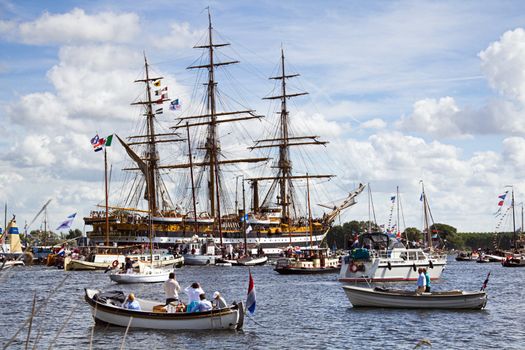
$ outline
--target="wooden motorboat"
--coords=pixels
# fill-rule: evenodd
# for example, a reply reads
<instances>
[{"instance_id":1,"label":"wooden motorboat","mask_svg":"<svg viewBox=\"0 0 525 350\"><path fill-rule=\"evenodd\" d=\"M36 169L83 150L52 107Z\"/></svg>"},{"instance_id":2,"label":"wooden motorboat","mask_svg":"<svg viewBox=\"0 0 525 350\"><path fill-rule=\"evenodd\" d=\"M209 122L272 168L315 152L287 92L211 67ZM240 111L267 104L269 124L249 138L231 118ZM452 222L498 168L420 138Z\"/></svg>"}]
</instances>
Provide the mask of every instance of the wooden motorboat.
<instances>
[{"instance_id":1,"label":"wooden motorboat","mask_svg":"<svg viewBox=\"0 0 525 350\"><path fill-rule=\"evenodd\" d=\"M209 330L242 329L244 320L244 306L242 302L230 306L226 308L211 311L190 313L182 312L166 312L163 303L135 298L141 307L141 311L125 309L121 307L126 297L123 292L114 292L102 293L98 290L90 289L85 289L85 300L90 305L92 314L96 322L104 323L118 326L134 328L159 329L172 330Z\"/></svg>"},{"instance_id":2,"label":"wooden motorboat","mask_svg":"<svg viewBox=\"0 0 525 350\"><path fill-rule=\"evenodd\" d=\"M300 251L296 251L293 257L287 257L278 259L274 270L280 274L309 274L332 273L337 273L340 268L339 259L337 258L328 256L328 248L304 248Z\"/></svg>"},{"instance_id":3,"label":"wooden motorboat","mask_svg":"<svg viewBox=\"0 0 525 350\"><path fill-rule=\"evenodd\" d=\"M369 307L398 308L405 309L409 308L418 309L481 309L485 307L487 300L487 295L485 291L468 291L456 290L426 293L418 294L414 291L379 288L369 288L353 286L343 286L345 293L353 307Z\"/></svg>"}]
</instances>

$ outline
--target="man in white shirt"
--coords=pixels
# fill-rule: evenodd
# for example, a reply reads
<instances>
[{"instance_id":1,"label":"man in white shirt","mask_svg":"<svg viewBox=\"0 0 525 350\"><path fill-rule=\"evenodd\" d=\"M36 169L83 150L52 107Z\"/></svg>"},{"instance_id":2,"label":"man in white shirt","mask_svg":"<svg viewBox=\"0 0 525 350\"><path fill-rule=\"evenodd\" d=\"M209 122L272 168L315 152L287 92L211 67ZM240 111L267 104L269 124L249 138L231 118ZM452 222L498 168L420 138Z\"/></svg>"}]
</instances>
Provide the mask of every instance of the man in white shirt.
<instances>
[{"instance_id":1,"label":"man in white shirt","mask_svg":"<svg viewBox=\"0 0 525 350\"><path fill-rule=\"evenodd\" d=\"M196 312L201 312L208 311L212 310L213 306L212 306L211 302L206 299L205 294L200 294L200 301L195 311Z\"/></svg>"},{"instance_id":2,"label":"man in white shirt","mask_svg":"<svg viewBox=\"0 0 525 350\"><path fill-rule=\"evenodd\" d=\"M167 305L172 302L177 302L179 299L178 293L181 289L179 284L175 279L175 275L172 271L169 275L169 279L164 283L164 289L166 296L166 305Z\"/></svg>"}]
</instances>

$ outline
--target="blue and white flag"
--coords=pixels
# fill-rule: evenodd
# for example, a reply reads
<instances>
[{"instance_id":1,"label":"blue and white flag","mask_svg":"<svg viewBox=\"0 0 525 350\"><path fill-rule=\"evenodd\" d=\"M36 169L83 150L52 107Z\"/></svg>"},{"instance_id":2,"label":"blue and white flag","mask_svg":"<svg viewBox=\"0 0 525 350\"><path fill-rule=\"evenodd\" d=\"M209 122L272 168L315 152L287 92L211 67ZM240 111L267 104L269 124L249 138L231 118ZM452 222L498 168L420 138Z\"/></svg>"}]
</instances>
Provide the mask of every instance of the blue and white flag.
<instances>
[{"instance_id":1,"label":"blue and white flag","mask_svg":"<svg viewBox=\"0 0 525 350\"><path fill-rule=\"evenodd\" d=\"M256 297L253 278L252 279L251 270L249 273L249 284L247 297L246 304L246 308L251 315L254 315L256 307Z\"/></svg>"},{"instance_id":2,"label":"blue and white flag","mask_svg":"<svg viewBox=\"0 0 525 350\"><path fill-rule=\"evenodd\" d=\"M61 223L56 229L56 230L69 229L71 226L74 219L76 215L76 213L69 215L66 220Z\"/></svg>"}]
</instances>

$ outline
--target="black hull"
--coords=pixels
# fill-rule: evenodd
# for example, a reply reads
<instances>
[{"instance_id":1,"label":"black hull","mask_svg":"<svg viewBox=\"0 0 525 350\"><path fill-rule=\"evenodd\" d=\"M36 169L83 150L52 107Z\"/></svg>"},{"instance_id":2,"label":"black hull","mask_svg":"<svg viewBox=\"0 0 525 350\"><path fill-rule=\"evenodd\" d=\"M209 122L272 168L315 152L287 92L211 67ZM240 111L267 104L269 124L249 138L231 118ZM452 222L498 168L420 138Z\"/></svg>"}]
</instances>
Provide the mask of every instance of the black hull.
<instances>
[{"instance_id":1,"label":"black hull","mask_svg":"<svg viewBox=\"0 0 525 350\"><path fill-rule=\"evenodd\" d=\"M340 269L340 267L335 267L331 268L282 268L276 269L274 270L280 274L289 275L295 275L316 274L338 273Z\"/></svg>"}]
</instances>

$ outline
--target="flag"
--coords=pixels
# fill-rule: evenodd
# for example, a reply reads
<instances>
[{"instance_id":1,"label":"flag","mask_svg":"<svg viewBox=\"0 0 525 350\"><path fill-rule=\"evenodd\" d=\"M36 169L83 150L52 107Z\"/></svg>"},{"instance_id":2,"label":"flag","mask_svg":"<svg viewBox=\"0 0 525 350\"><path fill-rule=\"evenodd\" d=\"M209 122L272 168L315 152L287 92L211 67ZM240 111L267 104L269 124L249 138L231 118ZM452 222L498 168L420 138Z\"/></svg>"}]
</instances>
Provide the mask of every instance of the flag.
<instances>
[{"instance_id":1,"label":"flag","mask_svg":"<svg viewBox=\"0 0 525 350\"><path fill-rule=\"evenodd\" d=\"M155 114L163 114L163 108L158 108L157 110L156 108Z\"/></svg>"},{"instance_id":2,"label":"flag","mask_svg":"<svg viewBox=\"0 0 525 350\"><path fill-rule=\"evenodd\" d=\"M498 206L503 206L506 196L508 192L507 190L504 194L498 196L499 199L502 199L498 202Z\"/></svg>"},{"instance_id":3,"label":"flag","mask_svg":"<svg viewBox=\"0 0 525 350\"><path fill-rule=\"evenodd\" d=\"M108 136L107 137L105 143L105 147L110 147L112 142L113 136L113 134L112 134Z\"/></svg>"},{"instance_id":4,"label":"flag","mask_svg":"<svg viewBox=\"0 0 525 350\"><path fill-rule=\"evenodd\" d=\"M167 92L168 88L169 87L164 87L164 88L157 90L155 90L155 95L157 96L162 95L163 92Z\"/></svg>"},{"instance_id":5,"label":"flag","mask_svg":"<svg viewBox=\"0 0 525 350\"><path fill-rule=\"evenodd\" d=\"M253 278L252 279L251 271L249 271L249 284L247 297L246 304L246 308L251 315L255 314L256 304L256 297Z\"/></svg>"},{"instance_id":6,"label":"flag","mask_svg":"<svg viewBox=\"0 0 525 350\"><path fill-rule=\"evenodd\" d=\"M421 193L420 197L420 201L423 201L423 193Z\"/></svg>"},{"instance_id":7,"label":"flag","mask_svg":"<svg viewBox=\"0 0 525 350\"><path fill-rule=\"evenodd\" d=\"M153 85L157 87L160 87L161 83L161 81L159 80L155 80L157 81L154 81Z\"/></svg>"},{"instance_id":8,"label":"flag","mask_svg":"<svg viewBox=\"0 0 525 350\"><path fill-rule=\"evenodd\" d=\"M64 257L65 255L65 249L63 245L61 248L57 253L57 255Z\"/></svg>"},{"instance_id":9,"label":"flag","mask_svg":"<svg viewBox=\"0 0 525 350\"><path fill-rule=\"evenodd\" d=\"M171 101L170 106L170 110L179 110L181 109L181 105L179 99L173 99L175 100Z\"/></svg>"},{"instance_id":10,"label":"flag","mask_svg":"<svg viewBox=\"0 0 525 350\"><path fill-rule=\"evenodd\" d=\"M483 283L482 287L481 287L480 291L484 291L487 286L489 279L490 275L490 271L487 275L487 276L484 282Z\"/></svg>"},{"instance_id":11,"label":"flag","mask_svg":"<svg viewBox=\"0 0 525 350\"><path fill-rule=\"evenodd\" d=\"M396 202L395 201L396 196L393 196L390 198L392 203Z\"/></svg>"},{"instance_id":12,"label":"flag","mask_svg":"<svg viewBox=\"0 0 525 350\"><path fill-rule=\"evenodd\" d=\"M98 134L97 134L91 139L91 143L95 152L97 152L103 149L103 145L105 144L105 140L103 138L99 138Z\"/></svg>"},{"instance_id":13,"label":"flag","mask_svg":"<svg viewBox=\"0 0 525 350\"><path fill-rule=\"evenodd\" d=\"M250 224L246 229L246 234L249 234L252 230L252 228Z\"/></svg>"},{"instance_id":14,"label":"flag","mask_svg":"<svg viewBox=\"0 0 525 350\"><path fill-rule=\"evenodd\" d=\"M73 222L76 215L76 213L69 215L66 220L61 223L56 229L57 230L68 229L71 227L72 223Z\"/></svg>"}]
</instances>

